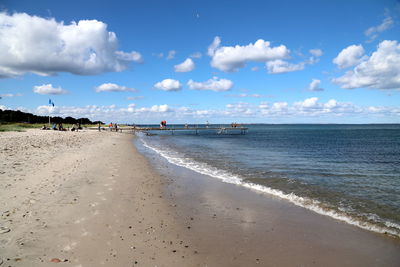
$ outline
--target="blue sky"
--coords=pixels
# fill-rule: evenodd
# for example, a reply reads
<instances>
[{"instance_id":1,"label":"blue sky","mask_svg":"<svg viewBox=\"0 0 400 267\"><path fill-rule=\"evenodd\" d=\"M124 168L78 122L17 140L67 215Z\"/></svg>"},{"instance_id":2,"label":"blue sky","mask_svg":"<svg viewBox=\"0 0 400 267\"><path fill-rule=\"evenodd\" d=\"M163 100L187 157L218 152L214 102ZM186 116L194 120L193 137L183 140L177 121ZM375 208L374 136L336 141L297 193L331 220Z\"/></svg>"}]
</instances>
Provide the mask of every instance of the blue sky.
<instances>
[{"instance_id":1,"label":"blue sky","mask_svg":"<svg viewBox=\"0 0 400 267\"><path fill-rule=\"evenodd\" d=\"M2 0L0 7L0 108L17 109L42 115L88 117L93 120L134 123L156 123L164 119L171 123L201 123L208 121L212 123L249 122L278 123L400 123L400 27L399 23L400 5L397 1L149 1L25 1ZM55 108L48 105L49 97L55 104Z\"/></svg>"}]
</instances>

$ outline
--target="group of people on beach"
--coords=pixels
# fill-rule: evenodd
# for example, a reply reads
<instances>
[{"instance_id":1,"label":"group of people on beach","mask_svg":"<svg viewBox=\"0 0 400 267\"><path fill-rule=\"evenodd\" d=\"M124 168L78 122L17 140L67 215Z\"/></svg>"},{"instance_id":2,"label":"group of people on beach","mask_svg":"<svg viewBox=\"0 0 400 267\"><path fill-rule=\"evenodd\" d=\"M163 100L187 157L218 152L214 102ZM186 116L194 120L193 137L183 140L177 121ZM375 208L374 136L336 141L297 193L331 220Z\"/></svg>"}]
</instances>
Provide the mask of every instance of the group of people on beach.
<instances>
[{"instance_id":1,"label":"group of people on beach","mask_svg":"<svg viewBox=\"0 0 400 267\"><path fill-rule=\"evenodd\" d=\"M45 125L40 129L44 130L48 130L53 129L51 130L66 131L70 129L68 128L69 129L64 128L62 123L54 123L51 128L50 128ZM79 123L77 126L76 124L72 124L70 131L78 131L78 129L82 129L82 128Z\"/></svg>"},{"instance_id":2,"label":"group of people on beach","mask_svg":"<svg viewBox=\"0 0 400 267\"><path fill-rule=\"evenodd\" d=\"M113 125L112 121L109 125L109 130L111 131L115 130L113 131L118 132L119 127L117 123L114 123Z\"/></svg>"}]
</instances>

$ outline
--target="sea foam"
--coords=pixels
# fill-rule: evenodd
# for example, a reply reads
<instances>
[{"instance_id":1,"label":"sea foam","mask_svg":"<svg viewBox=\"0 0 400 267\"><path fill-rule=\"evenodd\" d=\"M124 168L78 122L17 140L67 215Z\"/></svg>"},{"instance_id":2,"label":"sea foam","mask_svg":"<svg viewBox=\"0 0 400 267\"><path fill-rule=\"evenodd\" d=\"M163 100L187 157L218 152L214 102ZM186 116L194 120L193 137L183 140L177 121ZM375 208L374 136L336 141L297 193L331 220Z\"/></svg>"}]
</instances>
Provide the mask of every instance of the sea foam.
<instances>
[{"instance_id":1,"label":"sea foam","mask_svg":"<svg viewBox=\"0 0 400 267\"><path fill-rule=\"evenodd\" d=\"M327 216L346 223L356 226L360 228L379 233L392 235L400 238L400 225L390 222L383 222L384 226L377 225L354 218L346 214L345 210L339 211L324 207L320 201L305 197L298 196L293 193L286 193L280 190L268 187L264 185L257 184L246 181L241 177L223 170L213 167L205 163L201 163L189 158L185 157L176 151L172 150L161 149L151 145L142 138L141 139L142 145L158 154L172 164L189 169L198 173L219 179L223 182L245 187L257 192L261 192L270 195L286 200L296 205L307 209L322 215Z\"/></svg>"}]
</instances>

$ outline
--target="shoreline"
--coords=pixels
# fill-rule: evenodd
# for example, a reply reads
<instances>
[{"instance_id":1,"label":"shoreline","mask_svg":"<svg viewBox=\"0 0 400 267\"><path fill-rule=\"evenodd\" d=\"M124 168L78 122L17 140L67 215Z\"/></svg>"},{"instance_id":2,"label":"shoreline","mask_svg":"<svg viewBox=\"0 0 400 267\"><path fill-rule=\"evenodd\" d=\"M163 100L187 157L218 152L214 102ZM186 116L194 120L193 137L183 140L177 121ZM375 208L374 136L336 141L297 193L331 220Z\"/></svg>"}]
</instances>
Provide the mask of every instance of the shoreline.
<instances>
[{"instance_id":1,"label":"shoreline","mask_svg":"<svg viewBox=\"0 0 400 267\"><path fill-rule=\"evenodd\" d=\"M333 218L296 205L279 197L234 184L224 182L214 177L202 174L181 166L170 163L167 159L144 147L138 151L144 153L160 174L170 181L166 192L177 206L176 210L182 218L192 218L181 222L182 226L190 227L189 235L194 243L207 257L207 263L212 262L216 266L291 266L295 265L307 266L311 265L322 266L397 266L400 262L400 240L396 237L369 231Z\"/></svg>"},{"instance_id":2,"label":"shoreline","mask_svg":"<svg viewBox=\"0 0 400 267\"><path fill-rule=\"evenodd\" d=\"M0 158L3 163L0 192L4 201L0 202L1 225L11 230L0 235L0 258L4 261L0 266L51 266L59 260L65 266L292 266L397 266L400 262L400 242L384 235L372 233L301 208L282 200L214 179L171 164L153 154L144 153L134 145L134 137L130 134L91 131L69 132L31 130L21 133L0 133Z\"/></svg>"}]
</instances>

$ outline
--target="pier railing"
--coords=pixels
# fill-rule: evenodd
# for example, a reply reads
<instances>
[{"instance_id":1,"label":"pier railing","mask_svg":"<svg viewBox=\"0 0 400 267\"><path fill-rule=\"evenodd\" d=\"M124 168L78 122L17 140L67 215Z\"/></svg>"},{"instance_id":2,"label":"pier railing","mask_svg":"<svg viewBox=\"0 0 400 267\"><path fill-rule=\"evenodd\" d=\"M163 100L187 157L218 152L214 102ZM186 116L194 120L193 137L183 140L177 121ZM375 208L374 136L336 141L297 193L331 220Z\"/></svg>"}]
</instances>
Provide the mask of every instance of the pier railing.
<instances>
[{"instance_id":1,"label":"pier railing","mask_svg":"<svg viewBox=\"0 0 400 267\"><path fill-rule=\"evenodd\" d=\"M123 132L142 132L149 135L155 135L159 133L168 133L172 135L177 133L184 134L193 134L197 135L204 134L230 135L238 134L242 135L247 134L248 128L244 127L222 127L224 126L218 127L176 127L172 126L162 127L134 127L136 126L131 127L121 126L123 127L116 128L104 127L100 127L100 130L104 131L104 130L108 131ZM99 130L99 127L91 127L87 129L95 130Z\"/></svg>"}]
</instances>

